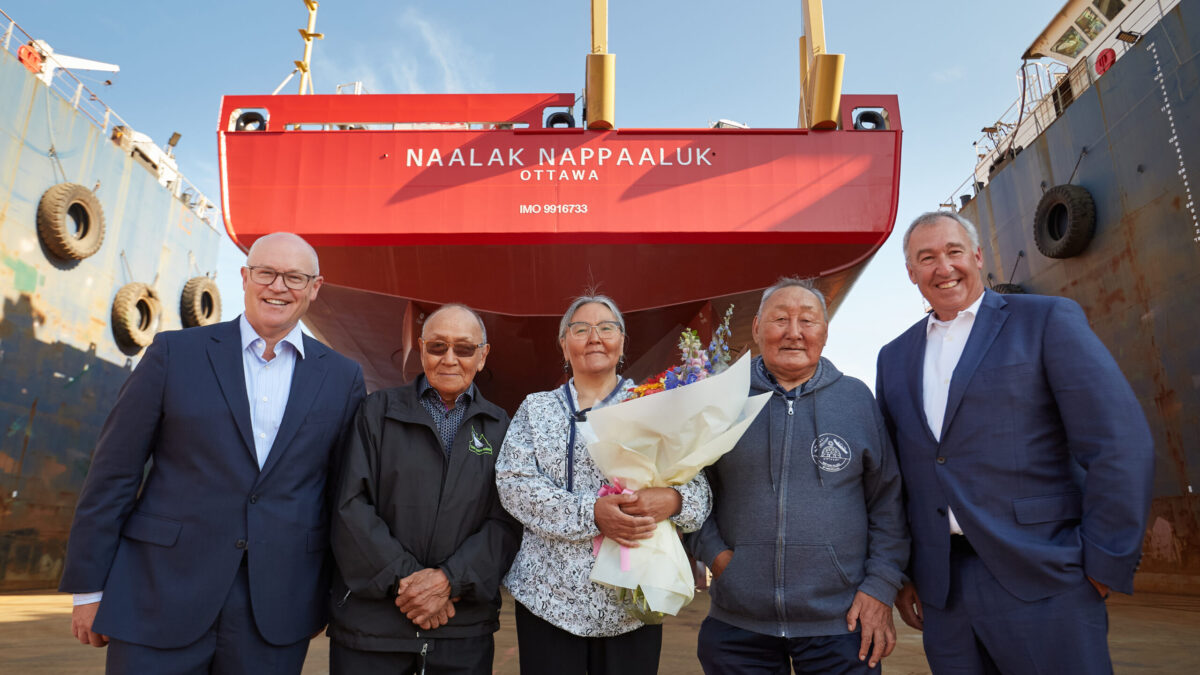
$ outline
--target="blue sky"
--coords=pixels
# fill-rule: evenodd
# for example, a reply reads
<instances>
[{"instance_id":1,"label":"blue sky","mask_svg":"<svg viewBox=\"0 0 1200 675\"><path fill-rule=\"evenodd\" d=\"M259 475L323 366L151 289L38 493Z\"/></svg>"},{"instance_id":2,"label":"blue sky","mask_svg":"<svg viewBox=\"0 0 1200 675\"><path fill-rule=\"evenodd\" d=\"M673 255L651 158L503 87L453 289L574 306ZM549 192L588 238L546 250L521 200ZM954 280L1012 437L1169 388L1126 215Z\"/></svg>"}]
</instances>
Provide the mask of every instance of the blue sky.
<instances>
[{"instance_id":1,"label":"blue sky","mask_svg":"<svg viewBox=\"0 0 1200 675\"><path fill-rule=\"evenodd\" d=\"M183 135L176 152L182 172L214 201L219 198L215 132L221 95L270 93L286 77L303 51L298 31L308 18L302 0L227 2L28 0L0 4L29 33L48 42L59 52L121 65L112 87L101 84L109 74L80 75L126 121L161 144L176 130ZM846 54L844 93L898 93L904 131L898 231L918 213L937 208L966 177L974 166L973 142L1018 96L1019 57L1058 9L1043 0L1015 0L1002 4L936 0L919 3L826 0L825 26L828 51ZM371 93L577 92L583 88L584 58L590 43L588 1L554 2L327 0L319 8L317 28L327 39L316 43L312 68L317 93L332 93L336 84L361 80ZM702 127L721 117L760 128L795 126L798 95L797 39L803 32L799 1L755 0L747 3L610 1L609 50L617 56L616 124L625 127ZM832 322L826 354L843 370L873 385L875 355L880 347L922 316L922 300L905 274L896 233L868 267ZM226 244L218 277L227 318L240 312L239 252ZM298 77L283 90L295 93Z\"/></svg>"}]
</instances>

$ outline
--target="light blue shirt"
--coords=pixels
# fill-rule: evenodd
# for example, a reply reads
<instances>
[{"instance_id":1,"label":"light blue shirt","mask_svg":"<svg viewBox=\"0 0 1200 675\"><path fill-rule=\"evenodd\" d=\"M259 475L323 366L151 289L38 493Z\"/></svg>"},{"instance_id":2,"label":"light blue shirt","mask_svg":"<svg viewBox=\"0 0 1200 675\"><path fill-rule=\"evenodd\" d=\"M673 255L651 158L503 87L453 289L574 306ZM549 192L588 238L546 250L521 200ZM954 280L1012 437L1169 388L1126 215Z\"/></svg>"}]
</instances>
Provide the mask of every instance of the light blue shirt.
<instances>
[{"instance_id":1,"label":"light blue shirt","mask_svg":"<svg viewBox=\"0 0 1200 675\"><path fill-rule=\"evenodd\" d=\"M262 356L266 347L265 340L258 335L243 314L239 319L246 390L250 406L251 424L258 465L260 470L265 463L278 431L289 397L292 377L297 359L304 357L302 331L298 323L276 346L274 358L267 362Z\"/></svg>"}]
</instances>

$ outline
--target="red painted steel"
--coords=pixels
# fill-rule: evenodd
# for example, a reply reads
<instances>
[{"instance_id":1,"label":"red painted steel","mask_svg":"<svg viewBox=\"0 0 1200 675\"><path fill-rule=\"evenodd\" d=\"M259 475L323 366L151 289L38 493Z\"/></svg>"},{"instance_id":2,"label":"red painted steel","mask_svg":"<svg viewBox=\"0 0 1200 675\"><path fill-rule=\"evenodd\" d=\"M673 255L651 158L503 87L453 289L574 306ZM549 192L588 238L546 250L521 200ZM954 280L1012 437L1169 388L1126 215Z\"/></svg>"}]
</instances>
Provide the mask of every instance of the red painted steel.
<instances>
[{"instance_id":1,"label":"red painted steel","mask_svg":"<svg viewBox=\"0 0 1200 675\"><path fill-rule=\"evenodd\" d=\"M545 109L572 105L573 95L229 96L223 100L219 137L225 222L231 236L244 247L265 233L286 229L303 235L321 250L323 272L349 287L431 302L464 300L488 312L555 315L571 290L595 282L624 297L630 310L671 305L765 287L781 274L827 275L863 262L886 238L894 224L899 176L901 130L896 96L843 96L843 131L703 129L594 131L541 128ZM319 125L422 123L529 124L528 129L341 129ZM880 108L888 114L889 130L853 131L852 114L857 108ZM266 131L232 131L238 111L265 110L269 118Z\"/></svg>"},{"instance_id":2,"label":"red painted steel","mask_svg":"<svg viewBox=\"0 0 1200 675\"><path fill-rule=\"evenodd\" d=\"M369 95L295 95L287 96L235 95L222 97L223 128L232 131L237 111L268 109L271 115L266 130L281 130L285 125L306 124L474 123L513 123L541 127L545 108L570 108L576 99L574 94L373 94Z\"/></svg>"}]
</instances>

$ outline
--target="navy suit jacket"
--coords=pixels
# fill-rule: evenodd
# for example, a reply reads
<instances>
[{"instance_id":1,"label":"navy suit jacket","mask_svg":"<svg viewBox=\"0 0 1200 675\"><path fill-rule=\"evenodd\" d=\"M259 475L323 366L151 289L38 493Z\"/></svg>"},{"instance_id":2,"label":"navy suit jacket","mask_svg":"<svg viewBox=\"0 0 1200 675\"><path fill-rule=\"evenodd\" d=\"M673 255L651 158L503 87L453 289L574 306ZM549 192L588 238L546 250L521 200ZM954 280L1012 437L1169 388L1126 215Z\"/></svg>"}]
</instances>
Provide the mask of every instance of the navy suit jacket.
<instances>
[{"instance_id":1,"label":"navy suit jacket","mask_svg":"<svg viewBox=\"0 0 1200 675\"><path fill-rule=\"evenodd\" d=\"M253 444L238 321L208 326L158 334L127 381L103 427L75 513L60 591L72 592L105 591L93 630L129 642L161 648L183 647L199 638L214 622L246 554L253 610L258 630L269 643L286 646L308 637L325 625L328 596L330 495L341 439L365 393L361 367L305 335L305 357L296 359L287 406L276 439L260 471Z\"/></svg>"},{"instance_id":2,"label":"navy suit jacket","mask_svg":"<svg viewBox=\"0 0 1200 675\"><path fill-rule=\"evenodd\" d=\"M986 291L963 353L952 376L940 443L930 431L923 409L923 375L927 319L921 320L879 352L876 394L900 461L912 538L910 573L922 601L944 608L949 584L950 535L946 508L948 504L983 563L1007 591L1027 602L1051 596L1081 583L1085 574L1122 592L1131 593L1149 508L1153 476L1153 442L1140 404L1111 355L1090 328L1079 304L1064 298L1029 295L1002 295Z\"/></svg>"}]
</instances>

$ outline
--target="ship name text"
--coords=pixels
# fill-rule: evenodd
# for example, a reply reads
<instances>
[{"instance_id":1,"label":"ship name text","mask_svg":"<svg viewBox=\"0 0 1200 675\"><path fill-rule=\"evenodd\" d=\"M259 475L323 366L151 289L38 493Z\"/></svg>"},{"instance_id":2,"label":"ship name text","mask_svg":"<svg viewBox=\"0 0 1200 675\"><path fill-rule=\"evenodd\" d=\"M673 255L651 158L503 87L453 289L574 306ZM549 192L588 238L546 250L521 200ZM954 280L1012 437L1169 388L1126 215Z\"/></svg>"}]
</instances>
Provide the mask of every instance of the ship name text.
<instances>
[{"instance_id":1,"label":"ship name text","mask_svg":"<svg viewBox=\"0 0 1200 675\"><path fill-rule=\"evenodd\" d=\"M553 148L537 148L536 163L533 156L524 154L528 148L508 148L485 149L457 148L448 153L439 148L407 148L405 164L409 167L481 167L522 168L519 174L520 180L600 180L595 168L607 166L712 166L712 147L664 147L622 148L616 150L607 147ZM536 168L526 168L528 160Z\"/></svg>"}]
</instances>

